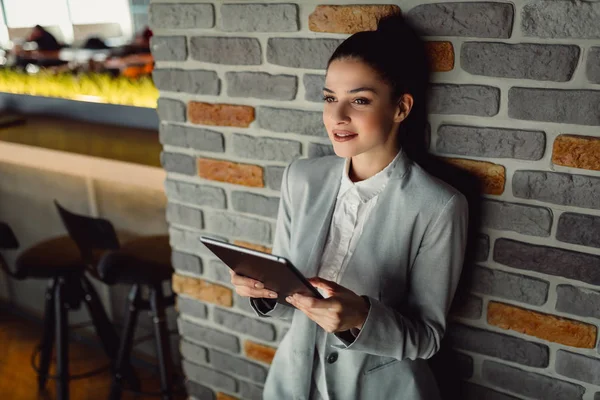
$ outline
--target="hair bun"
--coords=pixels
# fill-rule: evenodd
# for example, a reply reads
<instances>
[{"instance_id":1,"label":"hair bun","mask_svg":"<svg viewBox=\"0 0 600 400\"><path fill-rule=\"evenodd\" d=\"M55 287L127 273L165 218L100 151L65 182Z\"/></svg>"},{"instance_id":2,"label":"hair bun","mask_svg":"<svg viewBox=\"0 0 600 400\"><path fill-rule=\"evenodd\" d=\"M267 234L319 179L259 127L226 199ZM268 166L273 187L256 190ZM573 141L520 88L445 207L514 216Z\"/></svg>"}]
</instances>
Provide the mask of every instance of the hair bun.
<instances>
[{"instance_id":1,"label":"hair bun","mask_svg":"<svg viewBox=\"0 0 600 400\"><path fill-rule=\"evenodd\" d=\"M397 33L404 30L403 28L405 27L406 21L400 12L392 14L383 17L378 20L377 29L378 32L391 33Z\"/></svg>"}]
</instances>

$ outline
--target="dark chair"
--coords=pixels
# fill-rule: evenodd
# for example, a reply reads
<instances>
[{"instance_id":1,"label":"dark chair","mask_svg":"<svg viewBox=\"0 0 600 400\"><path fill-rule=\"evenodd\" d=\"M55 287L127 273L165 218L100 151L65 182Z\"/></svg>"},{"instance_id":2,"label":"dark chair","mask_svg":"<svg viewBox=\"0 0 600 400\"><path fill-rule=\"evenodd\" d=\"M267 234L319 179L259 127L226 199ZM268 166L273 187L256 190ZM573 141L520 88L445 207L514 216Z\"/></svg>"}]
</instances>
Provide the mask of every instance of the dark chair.
<instances>
[{"instance_id":1,"label":"dark chair","mask_svg":"<svg viewBox=\"0 0 600 400\"><path fill-rule=\"evenodd\" d=\"M119 349L117 354L110 397L111 400L121 399L123 385L130 363L134 332L139 312L143 310L151 310L153 320L161 387L161 391L158 395L164 400L171 399L173 394L173 368L165 310L167 306L174 305L175 299L174 295L165 296L163 292L163 283L170 281L174 271L171 264L171 250L168 235L152 236L143 236L120 244L112 224L104 219L78 215L68 211L56 203L65 227L78 247L84 260L90 265L96 265L96 275L106 284L128 284L132 285L127 302L123 329ZM103 249L111 249L96 262L95 256ZM147 287L148 299L142 298L142 287Z\"/></svg>"},{"instance_id":2,"label":"dark chair","mask_svg":"<svg viewBox=\"0 0 600 400\"><path fill-rule=\"evenodd\" d=\"M69 400L69 381L89 376L102 370L98 370L78 375L69 375L68 345L69 341L68 311L78 309L83 301L86 305L93 323L106 353L110 360L115 360L118 349L118 336L108 318L97 293L85 274L86 266L74 241L67 236L59 236L39 243L25 250L17 257L14 271L10 269L0 256L0 267L10 276L19 280L33 278L50 280L46 295L42 339L35 353L39 352L39 365L36 369L38 373L38 389L43 391L49 378L56 379L56 398L60 400ZM17 239L8 225L3 223L0 226L0 248L13 249L18 247ZM56 342L56 375L51 377L48 373L51 361L54 341ZM128 378L135 384L135 377L129 373Z\"/></svg>"}]
</instances>

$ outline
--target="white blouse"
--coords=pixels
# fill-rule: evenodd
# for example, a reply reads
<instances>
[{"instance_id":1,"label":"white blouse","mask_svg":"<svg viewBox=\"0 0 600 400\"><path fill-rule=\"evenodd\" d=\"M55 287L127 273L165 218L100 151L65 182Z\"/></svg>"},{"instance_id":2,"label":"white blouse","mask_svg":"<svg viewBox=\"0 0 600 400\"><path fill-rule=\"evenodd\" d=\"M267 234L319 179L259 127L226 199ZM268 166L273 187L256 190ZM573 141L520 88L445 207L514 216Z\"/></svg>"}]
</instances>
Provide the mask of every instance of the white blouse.
<instances>
[{"instance_id":1,"label":"white blouse","mask_svg":"<svg viewBox=\"0 0 600 400\"><path fill-rule=\"evenodd\" d=\"M400 156L400 152L386 168L368 179L355 183L349 178L350 158L346 159L344 171L337 197L330 228L319 268L318 277L338 283L356 247L366 221L377 203L378 196L385 188ZM311 400L328 400L327 388L322 358L319 353L324 354L325 331L318 330L317 347L315 352L313 376L313 386L311 390Z\"/></svg>"}]
</instances>

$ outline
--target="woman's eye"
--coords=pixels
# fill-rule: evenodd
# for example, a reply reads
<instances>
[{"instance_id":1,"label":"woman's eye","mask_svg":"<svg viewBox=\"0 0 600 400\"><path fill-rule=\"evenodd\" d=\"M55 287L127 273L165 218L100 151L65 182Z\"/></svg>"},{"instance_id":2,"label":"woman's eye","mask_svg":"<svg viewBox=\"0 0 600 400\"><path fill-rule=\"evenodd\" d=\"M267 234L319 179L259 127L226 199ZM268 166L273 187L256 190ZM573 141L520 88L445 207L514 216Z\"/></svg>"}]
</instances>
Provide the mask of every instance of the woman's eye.
<instances>
[{"instance_id":1,"label":"woman's eye","mask_svg":"<svg viewBox=\"0 0 600 400\"><path fill-rule=\"evenodd\" d=\"M366 105L370 104L370 100L369 100L365 98L358 98L354 100L354 104L355 103L359 105Z\"/></svg>"},{"instance_id":2,"label":"woman's eye","mask_svg":"<svg viewBox=\"0 0 600 400\"><path fill-rule=\"evenodd\" d=\"M331 96L328 95L324 95L323 98L324 101L330 103L334 101L335 99Z\"/></svg>"}]
</instances>

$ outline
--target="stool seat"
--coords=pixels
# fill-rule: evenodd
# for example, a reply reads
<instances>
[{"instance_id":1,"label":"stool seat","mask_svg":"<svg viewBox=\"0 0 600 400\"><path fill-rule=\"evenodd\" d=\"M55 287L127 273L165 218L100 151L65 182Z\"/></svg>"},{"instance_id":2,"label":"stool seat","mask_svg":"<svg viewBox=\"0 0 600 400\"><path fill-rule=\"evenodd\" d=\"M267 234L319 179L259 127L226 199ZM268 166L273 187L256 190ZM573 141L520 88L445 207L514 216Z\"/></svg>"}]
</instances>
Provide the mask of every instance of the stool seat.
<instances>
[{"instance_id":1,"label":"stool seat","mask_svg":"<svg viewBox=\"0 0 600 400\"><path fill-rule=\"evenodd\" d=\"M83 272L85 269L85 265L81 257L80 252L74 241L69 236L61 236L45 240L23 251L18 257L15 264L16 269L15 273L15 277L19 279L32 278L49 278Z\"/></svg>"},{"instance_id":2,"label":"stool seat","mask_svg":"<svg viewBox=\"0 0 600 400\"><path fill-rule=\"evenodd\" d=\"M146 236L137 238L123 244L119 250L109 251L101 258L98 264L98 274L103 281L108 284L120 283L131 284L159 284L164 281L170 280L174 271L171 264L171 249L168 235L158 235L154 236Z\"/></svg>"}]
</instances>

